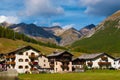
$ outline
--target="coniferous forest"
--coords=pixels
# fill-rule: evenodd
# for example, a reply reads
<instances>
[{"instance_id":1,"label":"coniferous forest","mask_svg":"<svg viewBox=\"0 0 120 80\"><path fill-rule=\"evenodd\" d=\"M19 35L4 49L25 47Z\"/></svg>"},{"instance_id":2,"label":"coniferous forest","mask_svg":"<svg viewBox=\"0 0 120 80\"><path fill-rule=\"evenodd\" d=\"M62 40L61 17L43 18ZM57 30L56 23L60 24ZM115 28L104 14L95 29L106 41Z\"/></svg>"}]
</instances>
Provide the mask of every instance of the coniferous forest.
<instances>
[{"instance_id":1,"label":"coniferous forest","mask_svg":"<svg viewBox=\"0 0 120 80\"><path fill-rule=\"evenodd\" d=\"M28 42L35 43L33 44L38 44L44 46L55 48L66 49L63 47L57 46L56 44L48 43L43 43L34 39L29 37L24 34L16 32L8 28L4 27L1 27L0 25L0 38L5 38L15 40L22 40Z\"/></svg>"}]
</instances>

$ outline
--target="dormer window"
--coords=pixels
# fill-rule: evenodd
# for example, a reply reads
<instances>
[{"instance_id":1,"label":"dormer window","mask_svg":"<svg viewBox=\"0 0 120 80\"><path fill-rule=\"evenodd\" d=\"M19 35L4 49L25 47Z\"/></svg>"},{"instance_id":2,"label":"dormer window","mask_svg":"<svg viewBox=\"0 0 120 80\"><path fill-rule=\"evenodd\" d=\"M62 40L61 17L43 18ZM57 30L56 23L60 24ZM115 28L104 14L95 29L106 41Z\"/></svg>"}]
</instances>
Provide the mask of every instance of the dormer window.
<instances>
[{"instance_id":1,"label":"dormer window","mask_svg":"<svg viewBox=\"0 0 120 80\"><path fill-rule=\"evenodd\" d=\"M32 52L31 55L35 55L36 54Z\"/></svg>"},{"instance_id":2,"label":"dormer window","mask_svg":"<svg viewBox=\"0 0 120 80\"><path fill-rule=\"evenodd\" d=\"M26 55L28 55L28 52L26 52Z\"/></svg>"},{"instance_id":3,"label":"dormer window","mask_svg":"<svg viewBox=\"0 0 120 80\"><path fill-rule=\"evenodd\" d=\"M19 55L23 55L23 52L19 52Z\"/></svg>"}]
</instances>

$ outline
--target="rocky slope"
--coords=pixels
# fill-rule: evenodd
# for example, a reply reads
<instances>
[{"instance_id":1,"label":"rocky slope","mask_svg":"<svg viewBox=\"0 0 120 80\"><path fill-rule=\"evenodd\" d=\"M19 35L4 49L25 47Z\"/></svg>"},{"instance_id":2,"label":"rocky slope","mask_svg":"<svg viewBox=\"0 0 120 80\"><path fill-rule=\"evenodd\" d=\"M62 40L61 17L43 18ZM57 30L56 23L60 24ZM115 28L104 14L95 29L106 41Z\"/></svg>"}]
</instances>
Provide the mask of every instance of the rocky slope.
<instances>
[{"instance_id":1,"label":"rocky slope","mask_svg":"<svg viewBox=\"0 0 120 80\"><path fill-rule=\"evenodd\" d=\"M61 46L68 45L72 43L82 37L82 35L79 31L74 28L70 28L66 30L59 36L63 39L60 41L60 44Z\"/></svg>"},{"instance_id":2,"label":"rocky slope","mask_svg":"<svg viewBox=\"0 0 120 80\"><path fill-rule=\"evenodd\" d=\"M40 40L44 42L50 42L48 41L53 42L57 42L58 38L58 37L53 34L52 34L49 32L45 30L41 27L37 26L34 24L29 24L22 23L18 24L14 24L8 27L10 28L17 32L26 34L27 35L38 40Z\"/></svg>"}]
</instances>

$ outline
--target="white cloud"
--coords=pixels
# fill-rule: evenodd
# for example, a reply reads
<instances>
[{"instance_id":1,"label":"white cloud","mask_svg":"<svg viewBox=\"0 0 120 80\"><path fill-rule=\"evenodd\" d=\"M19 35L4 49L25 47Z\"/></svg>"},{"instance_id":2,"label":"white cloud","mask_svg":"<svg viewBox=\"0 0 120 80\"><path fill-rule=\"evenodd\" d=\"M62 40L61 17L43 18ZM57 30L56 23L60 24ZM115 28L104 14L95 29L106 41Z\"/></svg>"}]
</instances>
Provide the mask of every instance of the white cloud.
<instances>
[{"instance_id":1,"label":"white cloud","mask_svg":"<svg viewBox=\"0 0 120 80\"><path fill-rule=\"evenodd\" d=\"M69 24L67 25L66 25L62 28L65 30L75 27L75 24Z\"/></svg>"},{"instance_id":2,"label":"white cloud","mask_svg":"<svg viewBox=\"0 0 120 80\"><path fill-rule=\"evenodd\" d=\"M1 15L0 18L0 23L4 22L15 23L19 23L20 20L16 17L14 16L7 16Z\"/></svg>"},{"instance_id":3,"label":"white cloud","mask_svg":"<svg viewBox=\"0 0 120 80\"><path fill-rule=\"evenodd\" d=\"M80 6L82 6L86 7L85 13L95 15L104 16L108 16L112 14L118 10L120 10L120 0L114 1L116 0L79 0Z\"/></svg>"},{"instance_id":4,"label":"white cloud","mask_svg":"<svg viewBox=\"0 0 120 80\"><path fill-rule=\"evenodd\" d=\"M57 22L53 23L52 22L52 26L61 26L61 24Z\"/></svg>"},{"instance_id":5,"label":"white cloud","mask_svg":"<svg viewBox=\"0 0 120 80\"><path fill-rule=\"evenodd\" d=\"M23 15L26 14L28 16L37 16L41 15L42 16L49 17L57 15L60 15L64 13L64 11L62 7L53 5L52 0L25 0L25 11L23 11Z\"/></svg>"}]
</instances>

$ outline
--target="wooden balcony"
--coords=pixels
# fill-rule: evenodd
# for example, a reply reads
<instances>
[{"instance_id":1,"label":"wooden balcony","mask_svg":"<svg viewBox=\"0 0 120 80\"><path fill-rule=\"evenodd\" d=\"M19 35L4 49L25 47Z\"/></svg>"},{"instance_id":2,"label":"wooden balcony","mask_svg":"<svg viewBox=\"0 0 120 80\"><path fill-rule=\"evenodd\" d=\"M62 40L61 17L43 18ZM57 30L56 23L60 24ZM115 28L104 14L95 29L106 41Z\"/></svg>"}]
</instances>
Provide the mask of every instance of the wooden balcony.
<instances>
[{"instance_id":1,"label":"wooden balcony","mask_svg":"<svg viewBox=\"0 0 120 80\"><path fill-rule=\"evenodd\" d=\"M10 62L5 63L9 65L12 64L10 65L15 65L15 62L13 60L12 62L8 61Z\"/></svg>"},{"instance_id":2,"label":"wooden balcony","mask_svg":"<svg viewBox=\"0 0 120 80\"><path fill-rule=\"evenodd\" d=\"M29 58L31 59L35 59L39 56L34 55L30 55Z\"/></svg>"},{"instance_id":3,"label":"wooden balcony","mask_svg":"<svg viewBox=\"0 0 120 80\"><path fill-rule=\"evenodd\" d=\"M93 62L88 62L88 64L87 62L88 66L92 66L93 64Z\"/></svg>"},{"instance_id":4,"label":"wooden balcony","mask_svg":"<svg viewBox=\"0 0 120 80\"><path fill-rule=\"evenodd\" d=\"M29 65L38 65L38 62L29 62Z\"/></svg>"},{"instance_id":5,"label":"wooden balcony","mask_svg":"<svg viewBox=\"0 0 120 80\"><path fill-rule=\"evenodd\" d=\"M15 58L15 55L10 55L10 58Z\"/></svg>"},{"instance_id":6,"label":"wooden balcony","mask_svg":"<svg viewBox=\"0 0 120 80\"><path fill-rule=\"evenodd\" d=\"M12 65L14 65L16 63L13 61L9 63Z\"/></svg>"},{"instance_id":7,"label":"wooden balcony","mask_svg":"<svg viewBox=\"0 0 120 80\"><path fill-rule=\"evenodd\" d=\"M8 54L6 57L7 59L11 57L9 56Z\"/></svg>"},{"instance_id":8,"label":"wooden balcony","mask_svg":"<svg viewBox=\"0 0 120 80\"><path fill-rule=\"evenodd\" d=\"M6 62L7 65L10 65L10 62Z\"/></svg>"},{"instance_id":9,"label":"wooden balcony","mask_svg":"<svg viewBox=\"0 0 120 80\"><path fill-rule=\"evenodd\" d=\"M62 59L59 61L64 62L69 62L71 60L67 59Z\"/></svg>"},{"instance_id":10,"label":"wooden balcony","mask_svg":"<svg viewBox=\"0 0 120 80\"><path fill-rule=\"evenodd\" d=\"M111 62L98 62L98 65L103 66L110 66L111 64Z\"/></svg>"},{"instance_id":11,"label":"wooden balcony","mask_svg":"<svg viewBox=\"0 0 120 80\"><path fill-rule=\"evenodd\" d=\"M108 60L108 58L103 56L102 55L101 60L106 61Z\"/></svg>"},{"instance_id":12,"label":"wooden balcony","mask_svg":"<svg viewBox=\"0 0 120 80\"><path fill-rule=\"evenodd\" d=\"M9 55L5 56L7 59L10 58L15 58L15 55Z\"/></svg>"}]
</instances>

